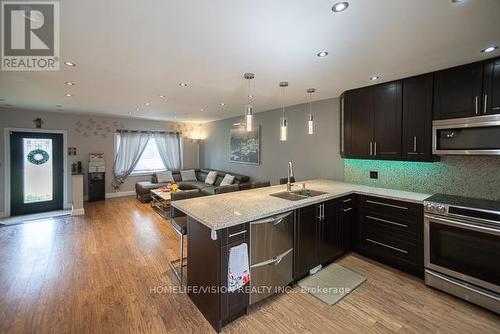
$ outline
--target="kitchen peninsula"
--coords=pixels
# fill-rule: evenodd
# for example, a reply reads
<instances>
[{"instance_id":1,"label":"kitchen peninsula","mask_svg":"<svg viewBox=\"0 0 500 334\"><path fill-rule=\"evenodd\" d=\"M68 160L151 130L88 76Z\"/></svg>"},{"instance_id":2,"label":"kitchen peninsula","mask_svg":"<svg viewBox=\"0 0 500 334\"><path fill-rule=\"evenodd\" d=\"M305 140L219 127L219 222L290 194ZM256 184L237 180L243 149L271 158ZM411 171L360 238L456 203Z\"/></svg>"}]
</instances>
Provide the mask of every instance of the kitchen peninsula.
<instances>
[{"instance_id":1,"label":"kitchen peninsula","mask_svg":"<svg viewBox=\"0 0 500 334\"><path fill-rule=\"evenodd\" d=\"M291 280L296 282L308 274L311 269L320 265L324 265L353 250L421 277L423 271L422 246L422 202L431 195L358 185L328 180L319 179L304 182L306 189L323 193L297 200L282 199L271 195L287 191L284 185L261 188L234 193L176 201L172 205L188 215L188 260L187 287L219 287L223 289L227 286L228 259L230 249L243 243L252 246L257 245L261 248L270 248L250 235L252 221L274 221L276 226L289 212L292 220L293 232L293 252L290 256ZM190 292L189 296L215 329L219 331L227 324L246 313L250 300L248 291L240 290L232 293L220 290L216 293ZM391 230L392 236L388 237L383 228L391 228L379 224L389 220L376 217L390 217L397 225L404 226L403 230ZM297 183L293 190L300 190L303 183ZM365 216L376 218L365 222Z\"/></svg>"}]
</instances>

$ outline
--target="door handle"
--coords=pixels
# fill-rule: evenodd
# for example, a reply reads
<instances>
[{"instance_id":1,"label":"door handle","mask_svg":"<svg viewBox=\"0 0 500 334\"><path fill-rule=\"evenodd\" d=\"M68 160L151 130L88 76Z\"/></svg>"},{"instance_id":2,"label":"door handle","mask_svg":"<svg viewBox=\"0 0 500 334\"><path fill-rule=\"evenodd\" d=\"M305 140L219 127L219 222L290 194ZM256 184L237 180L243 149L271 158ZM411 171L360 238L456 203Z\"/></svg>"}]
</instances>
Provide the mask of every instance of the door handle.
<instances>
[{"instance_id":1,"label":"door handle","mask_svg":"<svg viewBox=\"0 0 500 334\"><path fill-rule=\"evenodd\" d=\"M417 152L417 136L414 136L413 141L413 151L416 152Z\"/></svg>"},{"instance_id":2,"label":"door handle","mask_svg":"<svg viewBox=\"0 0 500 334\"><path fill-rule=\"evenodd\" d=\"M378 155L377 154L377 142L374 142L374 156Z\"/></svg>"},{"instance_id":3,"label":"door handle","mask_svg":"<svg viewBox=\"0 0 500 334\"><path fill-rule=\"evenodd\" d=\"M371 141L369 144L369 153L370 151L369 155L372 156L373 154L373 144Z\"/></svg>"},{"instance_id":4,"label":"door handle","mask_svg":"<svg viewBox=\"0 0 500 334\"><path fill-rule=\"evenodd\" d=\"M483 114L485 114L486 116L487 112L487 107L488 95L486 94L484 95L484 99Z\"/></svg>"},{"instance_id":5,"label":"door handle","mask_svg":"<svg viewBox=\"0 0 500 334\"><path fill-rule=\"evenodd\" d=\"M475 96L475 114L478 115L479 113L479 97L477 96Z\"/></svg>"}]
</instances>

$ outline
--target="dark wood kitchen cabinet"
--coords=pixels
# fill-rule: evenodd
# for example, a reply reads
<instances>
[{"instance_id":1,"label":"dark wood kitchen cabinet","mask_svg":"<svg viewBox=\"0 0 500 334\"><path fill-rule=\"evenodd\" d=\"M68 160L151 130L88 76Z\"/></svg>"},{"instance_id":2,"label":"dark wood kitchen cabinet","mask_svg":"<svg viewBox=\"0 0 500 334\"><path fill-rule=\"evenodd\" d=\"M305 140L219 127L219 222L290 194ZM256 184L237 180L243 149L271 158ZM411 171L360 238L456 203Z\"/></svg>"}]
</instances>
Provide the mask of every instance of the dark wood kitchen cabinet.
<instances>
[{"instance_id":1,"label":"dark wood kitchen cabinet","mask_svg":"<svg viewBox=\"0 0 500 334\"><path fill-rule=\"evenodd\" d=\"M402 132L402 155L405 160L416 161L432 161L432 114L433 92L433 74L427 74L420 76L414 77L403 80L403 109Z\"/></svg>"},{"instance_id":2,"label":"dark wood kitchen cabinet","mask_svg":"<svg viewBox=\"0 0 500 334\"><path fill-rule=\"evenodd\" d=\"M344 111L346 123L345 137L344 138L346 149L345 156L355 158L370 158L372 153L373 125L370 98L370 88L368 87L345 92Z\"/></svg>"},{"instance_id":3,"label":"dark wood kitchen cabinet","mask_svg":"<svg viewBox=\"0 0 500 334\"><path fill-rule=\"evenodd\" d=\"M483 62L478 62L448 69L434 73L434 104L433 119L437 120L477 116L481 115L482 95L483 69Z\"/></svg>"},{"instance_id":4,"label":"dark wood kitchen cabinet","mask_svg":"<svg viewBox=\"0 0 500 334\"><path fill-rule=\"evenodd\" d=\"M298 280L308 275L310 270L321 264L325 265L351 250L352 244L352 232L351 228L354 211L354 202L353 197L349 196L340 199L336 199L298 209L295 222L294 261L294 280Z\"/></svg>"},{"instance_id":5,"label":"dark wood kitchen cabinet","mask_svg":"<svg viewBox=\"0 0 500 334\"><path fill-rule=\"evenodd\" d=\"M344 149L343 156L349 158L376 159L386 159L397 160L401 158L401 147L402 87L401 81L397 81L353 90L345 92L341 107L341 115L344 126L343 135L343 143Z\"/></svg>"},{"instance_id":6,"label":"dark wood kitchen cabinet","mask_svg":"<svg viewBox=\"0 0 500 334\"><path fill-rule=\"evenodd\" d=\"M482 115L500 114L500 58L496 58L486 61L484 64L484 70L483 91L482 102L483 104Z\"/></svg>"},{"instance_id":7,"label":"dark wood kitchen cabinet","mask_svg":"<svg viewBox=\"0 0 500 334\"><path fill-rule=\"evenodd\" d=\"M412 203L370 196L358 196L357 217L354 228L355 232L354 239L356 252L373 259L420 277L423 277L423 208L421 204Z\"/></svg>"},{"instance_id":8,"label":"dark wood kitchen cabinet","mask_svg":"<svg viewBox=\"0 0 500 334\"><path fill-rule=\"evenodd\" d=\"M401 159L401 128L402 106L402 81L396 81L373 86L371 88L371 94L373 118L373 152L372 157L379 159L385 159L396 160Z\"/></svg>"},{"instance_id":9,"label":"dark wood kitchen cabinet","mask_svg":"<svg viewBox=\"0 0 500 334\"><path fill-rule=\"evenodd\" d=\"M297 210L297 217L295 221L294 242L294 278L298 279L306 276L310 269L311 269L318 265L318 229L319 205L311 205Z\"/></svg>"},{"instance_id":10,"label":"dark wood kitchen cabinet","mask_svg":"<svg viewBox=\"0 0 500 334\"><path fill-rule=\"evenodd\" d=\"M221 331L222 327L246 313L249 302L248 290L243 288L234 292L229 292L225 289L228 283L228 268L229 252L232 247L245 243L249 244L249 223L243 224L217 230L217 240L211 240L211 229L190 217L188 217L188 272L187 279L188 295L197 307L217 332Z\"/></svg>"}]
</instances>

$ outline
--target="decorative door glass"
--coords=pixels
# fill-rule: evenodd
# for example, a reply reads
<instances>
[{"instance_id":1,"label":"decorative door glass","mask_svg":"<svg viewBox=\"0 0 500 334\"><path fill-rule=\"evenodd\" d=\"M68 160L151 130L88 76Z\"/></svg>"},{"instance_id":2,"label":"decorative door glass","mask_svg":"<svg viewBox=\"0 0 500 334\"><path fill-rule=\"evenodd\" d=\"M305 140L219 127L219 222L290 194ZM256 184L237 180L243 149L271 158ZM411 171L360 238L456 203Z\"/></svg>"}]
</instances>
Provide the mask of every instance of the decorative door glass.
<instances>
[{"instance_id":1,"label":"decorative door glass","mask_svg":"<svg viewBox=\"0 0 500 334\"><path fill-rule=\"evenodd\" d=\"M49 201L53 201L53 180L52 139L40 138L23 138L23 165L24 185L23 198L25 204L30 203Z\"/></svg>"}]
</instances>

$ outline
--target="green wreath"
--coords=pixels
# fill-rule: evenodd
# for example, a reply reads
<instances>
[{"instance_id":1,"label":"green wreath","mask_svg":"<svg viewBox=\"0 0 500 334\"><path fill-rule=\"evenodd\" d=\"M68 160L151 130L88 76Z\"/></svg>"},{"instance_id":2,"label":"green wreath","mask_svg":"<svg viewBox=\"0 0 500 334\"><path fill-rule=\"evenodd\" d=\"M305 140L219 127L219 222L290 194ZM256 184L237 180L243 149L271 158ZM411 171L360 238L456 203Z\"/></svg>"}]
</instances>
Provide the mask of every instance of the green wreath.
<instances>
[{"instance_id":1,"label":"green wreath","mask_svg":"<svg viewBox=\"0 0 500 334\"><path fill-rule=\"evenodd\" d=\"M49 160L49 155L45 150L39 149L35 149L31 151L30 151L27 156L28 161L36 165L41 165L45 163Z\"/></svg>"}]
</instances>

